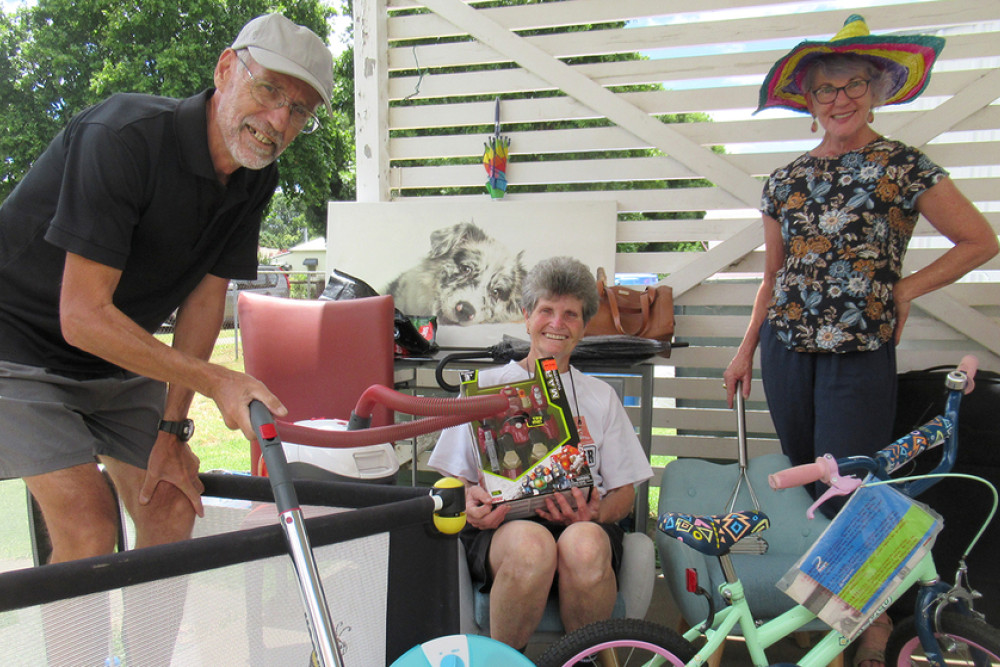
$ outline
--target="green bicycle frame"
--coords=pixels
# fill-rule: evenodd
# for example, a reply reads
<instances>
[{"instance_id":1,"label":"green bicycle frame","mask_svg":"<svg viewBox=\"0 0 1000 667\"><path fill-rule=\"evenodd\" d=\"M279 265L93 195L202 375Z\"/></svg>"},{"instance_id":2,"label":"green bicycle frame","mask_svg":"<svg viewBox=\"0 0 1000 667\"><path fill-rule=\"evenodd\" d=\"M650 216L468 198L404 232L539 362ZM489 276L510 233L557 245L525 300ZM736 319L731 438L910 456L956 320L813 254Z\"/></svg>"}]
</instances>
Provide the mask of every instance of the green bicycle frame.
<instances>
[{"instance_id":1,"label":"green bicycle frame","mask_svg":"<svg viewBox=\"0 0 1000 667\"><path fill-rule=\"evenodd\" d=\"M719 590L724 599L730 600L730 605L715 615L712 627L704 630L698 625L684 633L683 637L694 644L703 633L707 640L691 661L687 663L687 667L700 667L720 648L735 627L739 625L751 659L756 667L767 667L770 663L765 655L766 649L816 618L815 614L801 605L796 605L784 613L758 627L755 623L745 596L742 582L738 580L720 585ZM796 663L801 667L826 667L851 644L845 636L832 629ZM896 598L919 582L932 582L939 579L932 555L929 551L907 575L897 589L878 603L883 613ZM648 663L648 667L653 667L664 664L662 658L655 658Z\"/></svg>"}]
</instances>

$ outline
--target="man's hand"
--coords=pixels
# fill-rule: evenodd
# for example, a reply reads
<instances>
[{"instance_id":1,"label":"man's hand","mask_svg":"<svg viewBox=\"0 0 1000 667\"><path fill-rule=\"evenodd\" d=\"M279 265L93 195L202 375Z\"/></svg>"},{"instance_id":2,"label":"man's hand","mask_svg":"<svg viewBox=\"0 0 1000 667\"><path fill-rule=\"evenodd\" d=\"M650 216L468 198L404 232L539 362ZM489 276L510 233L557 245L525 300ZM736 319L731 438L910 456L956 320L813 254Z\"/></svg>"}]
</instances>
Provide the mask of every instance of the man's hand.
<instances>
[{"instance_id":1,"label":"man's hand","mask_svg":"<svg viewBox=\"0 0 1000 667\"><path fill-rule=\"evenodd\" d=\"M173 435L160 432L151 452L139 498L140 505L149 505L160 482L172 484L188 497L198 517L204 517L204 510L201 498L204 486L198 476L200 460L193 452L188 444L180 441Z\"/></svg>"},{"instance_id":2,"label":"man's hand","mask_svg":"<svg viewBox=\"0 0 1000 667\"><path fill-rule=\"evenodd\" d=\"M256 437L249 415L249 405L253 399L260 400L275 417L284 417L287 413L287 409L262 383L251 376L217 367L222 374L209 396L216 404L228 429L240 429L248 440L253 441Z\"/></svg>"},{"instance_id":3,"label":"man's hand","mask_svg":"<svg viewBox=\"0 0 1000 667\"><path fill-rule=\"evenodd\" d=\"M599 492L595 489L589 489L590 497L588 501L586 494L587 490L575 486L570 490L576 505L575 510L563 493L555 493L545 498L545 509L537 509L537 515L550 522L568 525L576 522L596 520L599 516L601 500Z\"/></svg>"}]
</instances>

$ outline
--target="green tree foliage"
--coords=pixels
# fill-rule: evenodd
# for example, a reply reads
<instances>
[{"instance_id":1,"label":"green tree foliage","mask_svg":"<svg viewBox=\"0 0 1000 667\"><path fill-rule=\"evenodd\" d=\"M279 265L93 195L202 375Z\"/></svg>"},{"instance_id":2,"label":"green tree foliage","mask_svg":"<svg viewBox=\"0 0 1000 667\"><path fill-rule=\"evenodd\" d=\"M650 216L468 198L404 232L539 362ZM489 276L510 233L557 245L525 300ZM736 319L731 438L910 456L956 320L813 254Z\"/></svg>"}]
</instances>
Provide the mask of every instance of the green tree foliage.
<instances>
[{"instance_id":1,"label":"green tree foliage","mask_svg":"<svg viewBox=\"0 0 1000 667\"><path fill-rule=\"evenodd\" d=\"M262 225L260 235L260 246L267 248L286 250L304 241L303 229L307 227L306 217L300 208L282 192L278 190L272 200L268 217Z\"/></svg>"},{"instance_id":2,"label":"green tree foliage","mask_svg":"<svg viewBox=\"0 0 1000 667\"><path fill-rule=\"evenodd\" d=\"M328 21L336 12L323 0L284 0L276 4L268 0L110 0L39 0L34 6L21 8L10 14L0 13L0 104L3 114L0 150L4 158L0 179L0 199L7 196L43 149L74 114L116 92L136 92L184 98L213 85L214 64L249 19L276 10L297 23L308 26L329 44ZM313 135L299 137L280 158L281 187L290 205L297 207L317 233L324 229L328 199L353 199L353 55L348 51L335 60L335 117L329 118L321 111L322 128Z\"/></svg>"}]
</instances>

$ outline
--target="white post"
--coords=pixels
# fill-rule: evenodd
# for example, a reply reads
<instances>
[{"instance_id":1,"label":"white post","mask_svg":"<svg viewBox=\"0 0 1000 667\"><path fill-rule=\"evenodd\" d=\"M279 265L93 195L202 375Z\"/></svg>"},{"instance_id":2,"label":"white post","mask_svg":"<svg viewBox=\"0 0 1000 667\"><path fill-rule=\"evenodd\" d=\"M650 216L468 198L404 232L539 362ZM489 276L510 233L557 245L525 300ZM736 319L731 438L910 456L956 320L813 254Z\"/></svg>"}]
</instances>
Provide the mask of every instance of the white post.
<instances>
[{"instance_id":1,"label":"white post","mask_svg":"<svg viewBox=\"0 0 1000 667\"><path fill-rule=\"evenodd\" d=\"M388 138L388 63L387 14L386 0L366 0L354 4L354 26L356 154L356 181L357 201L370 202L390 201Z\"/></svg>"}]
</instances>

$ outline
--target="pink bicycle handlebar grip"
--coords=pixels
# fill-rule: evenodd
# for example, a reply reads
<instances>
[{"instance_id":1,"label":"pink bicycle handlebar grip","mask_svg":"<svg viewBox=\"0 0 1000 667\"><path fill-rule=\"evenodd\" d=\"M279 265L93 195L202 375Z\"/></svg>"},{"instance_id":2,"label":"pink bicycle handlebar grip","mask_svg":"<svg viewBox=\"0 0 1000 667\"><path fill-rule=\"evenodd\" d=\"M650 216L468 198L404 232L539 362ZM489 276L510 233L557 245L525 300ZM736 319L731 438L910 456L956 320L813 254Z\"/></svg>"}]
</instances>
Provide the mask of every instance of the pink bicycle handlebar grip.
<instances>
[{"instance_id":1,"label":"pink bicycle handlebar grip","mask_svg":"<svg viewBox=\"0 0 1000 667\"><path fill-rule=\"evenodd\" d=\"M975 377L978 367L978 358L973 355L966 355L961 360L957 368L963 371L971 378Z\"/></svg>"},{"instance_id":2,"label":"pink bicycle handlebar grip","mask_svg":"<svg viewBox=\"0 0 1000 667\"><path fill-rule=\"evenodd\" d=\"M837 469L835 460L820 457L813 463L792 467L769 475L768 480L770 487L776 490L805 485L817 481L822 481L829 483L831 473L836 475ZM829 466L832 460L833 468L832 473Z\"/></svg>"},{"instance_id":3,"label":"pink bicycle handlebar grip","mask_svg":"<svg viewBox=\"0 0 1000 667\"><path fill-rule=\"evenodd\" d=\"M956 370L965 372L968 380L963 393L967 395L972 392L975 386L974 378L978 369L978 358L973 355L966 355L961 360Z\"/></svg>"}]
</instances>

